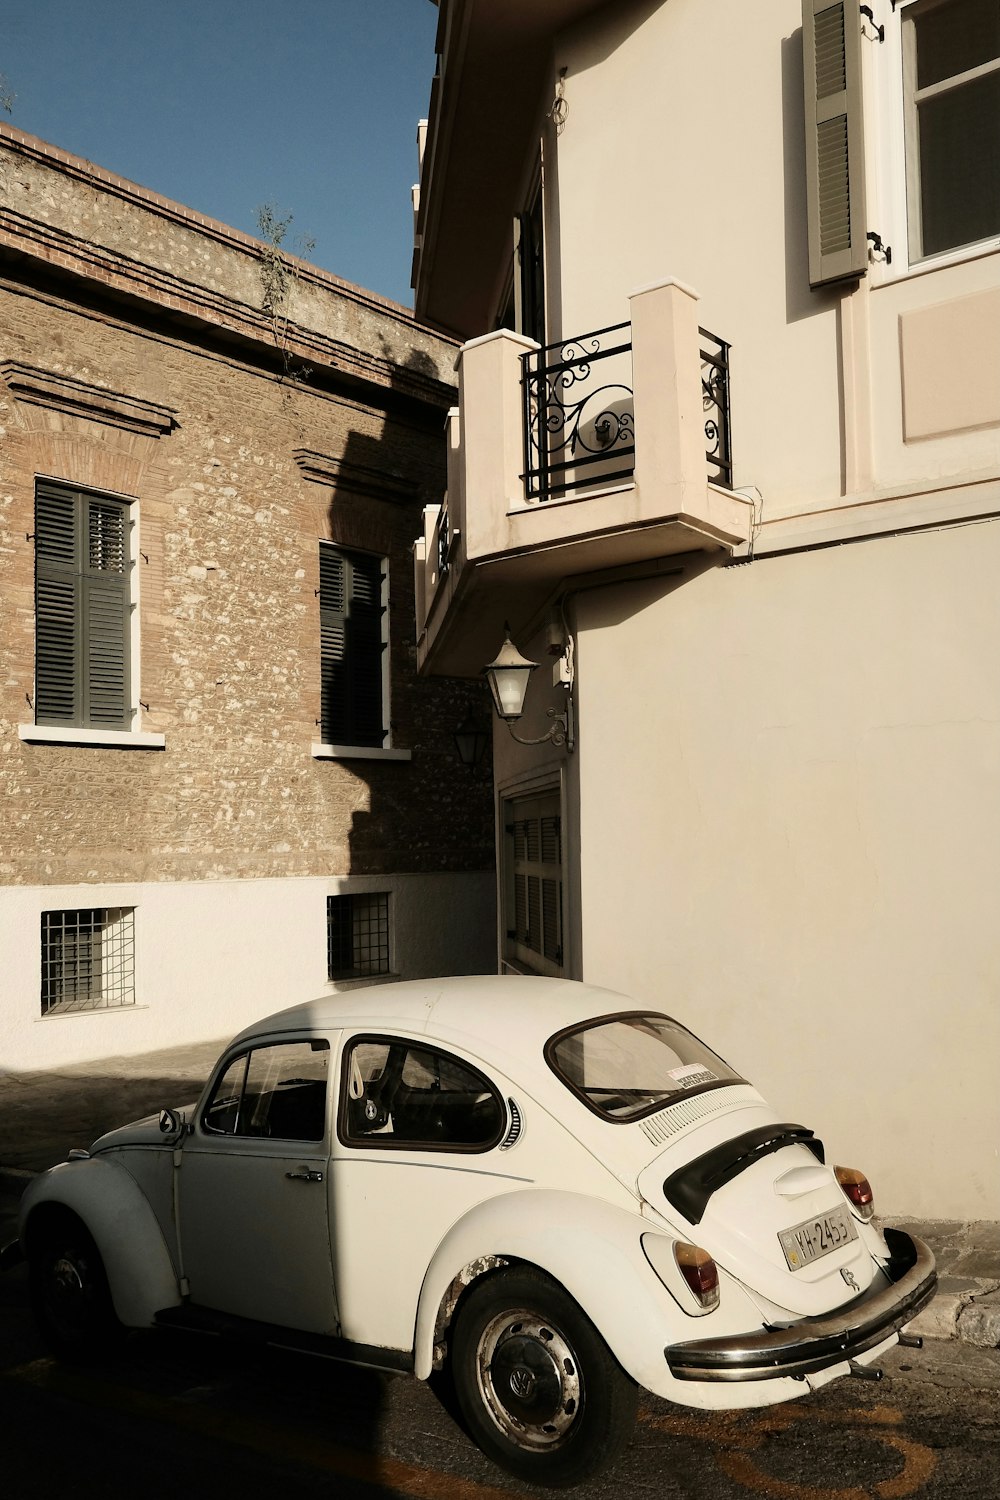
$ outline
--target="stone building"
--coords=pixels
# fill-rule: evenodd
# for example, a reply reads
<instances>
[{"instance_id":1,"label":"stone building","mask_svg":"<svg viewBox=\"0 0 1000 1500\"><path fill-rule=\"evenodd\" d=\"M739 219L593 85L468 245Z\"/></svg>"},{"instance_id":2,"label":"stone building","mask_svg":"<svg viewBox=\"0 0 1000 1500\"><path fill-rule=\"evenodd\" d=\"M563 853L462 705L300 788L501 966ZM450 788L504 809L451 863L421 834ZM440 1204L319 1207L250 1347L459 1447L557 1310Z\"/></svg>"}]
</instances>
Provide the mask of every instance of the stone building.
<instances>
[{"instance_id":1,"label":"stone building","mask_svg":"<svg viewBox=\"0 0 1000 1500\"><path fill-rule=\"evenodd\" d=\"M15 1069L104 1056L223 1034L258 1014L341 985L493 966L493 825L486 783L459 764L452 732L480 701L478 683L416 678L410 543L425 504L439 488L455 348L398 307L11 128L0 126L0 1067Z\"/></svg>"}]
</instances>

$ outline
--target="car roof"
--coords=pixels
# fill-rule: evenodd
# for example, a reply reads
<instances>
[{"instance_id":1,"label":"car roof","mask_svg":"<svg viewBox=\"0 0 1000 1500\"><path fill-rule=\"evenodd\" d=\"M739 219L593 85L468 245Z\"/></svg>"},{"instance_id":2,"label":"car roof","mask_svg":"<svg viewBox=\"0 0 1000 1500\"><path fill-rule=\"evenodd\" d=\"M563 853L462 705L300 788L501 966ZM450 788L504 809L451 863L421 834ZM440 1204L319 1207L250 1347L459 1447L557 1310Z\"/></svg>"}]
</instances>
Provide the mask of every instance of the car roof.
<instances>
[{"instance_id":1,"label":"car roof","mask_svg":"<svg viewBox=\"0 0 1000 1500\"><path fill-rule=\"evenodd\" d=\"M561 1029L607 1014L647 1009L625 995L576 981L516 975L477 975L388 983L327 995L269 1016L247 1028L234 1039L233 1046L278 1032L349 1030L359 1029L403 1031L461 1045L485 1059L511 1056L539 1056L546 1040Z\"/></svg>"}]
</instances>

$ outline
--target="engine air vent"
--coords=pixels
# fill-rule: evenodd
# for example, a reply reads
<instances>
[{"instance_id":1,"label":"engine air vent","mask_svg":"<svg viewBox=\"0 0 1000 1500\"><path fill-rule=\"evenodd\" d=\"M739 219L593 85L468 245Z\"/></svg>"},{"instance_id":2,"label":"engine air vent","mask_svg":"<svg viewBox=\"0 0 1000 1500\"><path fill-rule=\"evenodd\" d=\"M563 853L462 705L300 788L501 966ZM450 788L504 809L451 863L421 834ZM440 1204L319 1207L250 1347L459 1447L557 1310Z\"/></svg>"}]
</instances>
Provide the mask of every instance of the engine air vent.
<instances>
[{"instance_id":1,"label":"engine air vent","mask_svg":"<svg viewBox=\"0 0 1000 1500\"><path fill-rule=\"evenodd\" d=\"M688 1126L739 1105L761 1103L759 1093L749 1085L735 1085L727 1088L715 1089L687 1100L682 1099L669 1105L662 1111L638 1122L645 1135L654 1144L664 1144Z\"/></svg>"}]
</instances>

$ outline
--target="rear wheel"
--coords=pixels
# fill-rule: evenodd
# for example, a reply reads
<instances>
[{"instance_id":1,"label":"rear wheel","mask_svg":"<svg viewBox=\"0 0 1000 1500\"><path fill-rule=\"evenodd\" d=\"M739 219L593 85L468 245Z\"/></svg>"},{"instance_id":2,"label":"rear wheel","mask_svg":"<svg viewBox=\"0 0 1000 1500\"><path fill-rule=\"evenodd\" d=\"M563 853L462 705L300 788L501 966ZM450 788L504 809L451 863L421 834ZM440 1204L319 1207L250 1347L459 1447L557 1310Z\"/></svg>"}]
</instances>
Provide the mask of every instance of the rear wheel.
<instances>
[{"instance_id":1,"label":"rear wheel","mask_svg":"<svg viewBox=\"0 0 1000 1500\"><path fill-rule=\"evenodd\" d=\"M563 1288L541 1273L528 1267L500 1271L471 1289L459 1312L453 1339L452 1369L456 1398L472 1436L487 1455L522 1480L553 1487L573 1485L609 1466L624 1446L634 1426L638 1395L636 1385L624 1374L598 1332Z\"/></svg>"},{"instance_id":2,"label":"rear wheel","mask_svg":"<svg viewBox=\"0 0 1000 1500\"><path fill-rule=\"evenodd\" d=\"M101 1357L123 1336L125 1330L115 1315L104 1265L94 1240L80 1221L67 1215L45 1225L28 1248L30 1292L36 1320L49 1347L61 1357L79 1360Z\"/></svg>"}]
</instances>

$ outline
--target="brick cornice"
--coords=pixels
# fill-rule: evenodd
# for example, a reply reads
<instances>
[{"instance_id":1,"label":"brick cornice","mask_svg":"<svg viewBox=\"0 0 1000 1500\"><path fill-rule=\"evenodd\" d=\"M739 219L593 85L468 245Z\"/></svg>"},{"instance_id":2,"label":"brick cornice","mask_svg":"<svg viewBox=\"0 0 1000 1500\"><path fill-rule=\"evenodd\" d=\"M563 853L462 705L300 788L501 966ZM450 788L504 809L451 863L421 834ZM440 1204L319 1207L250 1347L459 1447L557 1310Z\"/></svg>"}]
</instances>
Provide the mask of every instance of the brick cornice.
<instances>
[{"instance_id":1,"label":"brick cornice","mask_svg":"<svg viewBox=\"0 0 1000 1500\"><path fill-rule=\"evenodd\" d=\"M168 312L187 316L260 344L276 347L273 321L264 311L125 255L94 244L54 226L29 219L10 210L0 209L0 247L32 256L58 268L124 294L142 299ZM290 321L282 329L281 350L286 357L320 365L368 383L442 405L450 404L450 389L440 382Z\"/></svg>"},{"instance_id":2,"label":"brick cornice","mask_svg":"<svg viewBox=\"0 0 1000 1500\"><path fill-rule=\"evenodd\" d=\"M355 495L362 495L399 504L413 502L418 496L418 488L414 482L380 469L376 469L305 449L294 450L293 457L306 479L349 491Z\"/></svg>"},{"instance_id":3,"label":"brick cornice","mask_svg":"<svg viewBox=\"0 0 1000 1500\"><path fill-rule=\"evenodd\" d=\"M171 431L177 424L175 412L169 407L102 388L76 378L11 361L0 363L0 373L16 401L91 419L110 426L152 437L159 437Z\"/></svg>"},{"instance_id":4,"label":"brick cornice","mask_svg":"<svg viewBox=\"0 0 1000 1500\"><path fill-rule=\"evenodd\" d=\"M179 225L196 231L231 249L259 257L264 247L257 239L106 170L4 122L0 122L0 145L22 156L110 194ZM411 309L282 251L281 257L301 280L312 282L326 290L390 316L405 324L414 324L414 315Z\"/></svg>"}]
</instances>

